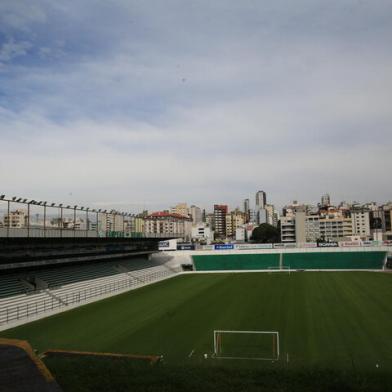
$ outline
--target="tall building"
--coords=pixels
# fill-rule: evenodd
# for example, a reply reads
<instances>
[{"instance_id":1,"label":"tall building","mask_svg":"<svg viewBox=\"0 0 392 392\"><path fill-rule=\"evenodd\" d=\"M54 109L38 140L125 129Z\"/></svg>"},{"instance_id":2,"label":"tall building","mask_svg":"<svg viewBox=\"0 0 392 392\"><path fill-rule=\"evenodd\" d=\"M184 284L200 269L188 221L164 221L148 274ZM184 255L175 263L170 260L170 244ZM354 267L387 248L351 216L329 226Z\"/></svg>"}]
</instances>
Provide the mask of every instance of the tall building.
<instances>
[{"instance_id":1,"label":"tall building","mask_svg":"<svg viewBox=\"0 0 392 392\"><path fill-rule=\"evenodd\" d=\"M218 204L214 205L214 218L215 236L222 239L226 237L226 215L228 211L228 206L226 205L216 205Z\"/></svg>"},{"instance_id":2,"label":"tall building","mask_svg":"<svg viewBox=\"0 0 392 392\"><path fill-rule=\"evenodd\" d=\"M187 217L189 216L189 211L188 207L186 203L180 203L173 207L171 209L171 213L178 214Z\"/></svg>"},{"instance_id":3,"label":"tall building","mask_svg":"<svg viewBox=\"0 0 392 392\"><path fill-rule=\"evenodd\" d=\"M331 205L330 196L329 194L324 194L323 196L322 194L321 201L321 206L323 207L327 207Z\"/></svg>"},{"instance_id":4,"label":"tall building","mask_svg":"<svg viewBox=\"0 0 392 392\"><path fill-rule=\"evenodd\" d=\"M281 241L284 243L291 242L295 242L296 240L296 234L295 217L291 215L289 216L285 216L281 217L280 223L281 227Z\"/></svg>"},{"instance_id":5,"label":"tall building","mask_svg":"<svg viewBox=\"0 0 392 392\"><path fill-rule=\"evenodd\" d=\"M370 239L371 235L370 226L370 212L367 210L359 208L359 209L351 209L352 229L353 235L358 236L365 240Z\"/></svg>"},{"instance_id":6,"label":"tall building","mask_svg":"<svg viewBox=\"0 0 392 392\"><path fill-rule=\"evenodd\" d=\"M246 222L249 222L250 218L250 213L249 215L250 207L250 203L249 198L248 198L244 200L244 210L245 218Z\"/></svg>"},{"instance_id":7,"label":"tall building","mask_svg":"<svg viewBox=\"0 0 392 392\"><path fill-rule=\"evenodd\" d=\"M256 210L262 209L266 207L265 206L267 202L266 197L266 193L263 191L258 191L256 194Z\"/></svg>"},{"instance_id":8,"label":"tall building","mask_svg":"<svg viewBox=\"0 0 392 392\"><path fill-rule=\"evenodd\" d=\"M198 207L194 205L193 204L190 208L190 214L192 218L192 222L194 225L197 224L201 223L203 221L202 210Z\"/></svg>"},{"instance_id":9,"label":"tall building","mask_svg":"<svg viewBox=\"0 0 392 392\"><path fill-rule=\"evenodd\" d=\"M237 209L236 210L226 214L226 237L229 238L234 238L236 234L236 229L241 226L245 225L245 214Z\"/></svg>"},{"instance_id":10,"label":"tall building","mask_svg":"<svg viewBox=\"0 0 392 392\"><path fill-rule=\"evenodd\" d=\"M270 204L266 204L265 208L267 212L267 223L273 226L277 227L279 218L277 213L274 207L274 205Z\"/></svg>"},{"instance_id":11,"label":"tall building","mask_svg":"<svg viewBox=\"0 0 392 392\"><path fill-rule=\"evenodd\" d=\"M265 208L261 208L256 211L256 223L259 225L266 223L269 223L267 222L268 218L268 214L266 209Z\"/></svg>"}]
</instances>

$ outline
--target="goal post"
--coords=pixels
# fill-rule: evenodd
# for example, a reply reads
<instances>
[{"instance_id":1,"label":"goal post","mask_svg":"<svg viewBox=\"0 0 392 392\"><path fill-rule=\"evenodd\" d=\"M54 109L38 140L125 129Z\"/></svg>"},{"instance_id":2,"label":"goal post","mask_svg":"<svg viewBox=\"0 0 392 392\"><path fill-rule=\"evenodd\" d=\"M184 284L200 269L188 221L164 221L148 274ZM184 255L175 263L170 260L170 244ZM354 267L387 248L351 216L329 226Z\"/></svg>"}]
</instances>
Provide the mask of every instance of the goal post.
<instances>
[{"instance_id":1,"label":"goal post","mask_svg":"<svg viewBox=\"0 0 392 392\"><path fill-rule=\"evenodd\" d=\"M277 272L288 272L289 276L291 271L290 266L278 266L274 267L274 266L271 267L272 266L268 267L268 273Z\"/></svg>"},{"instance_id":2,"label":"goal post","mask_svg":"<svg viewBox=\"0 0 392 392\"><path fill-rule=\"evenodd\" d=\"M275 361L279 359L280 353L279 331L251 331L229 330L214 330L214 357L220 359L235 359L258 360Z\"/></svg>"}]
</instances>

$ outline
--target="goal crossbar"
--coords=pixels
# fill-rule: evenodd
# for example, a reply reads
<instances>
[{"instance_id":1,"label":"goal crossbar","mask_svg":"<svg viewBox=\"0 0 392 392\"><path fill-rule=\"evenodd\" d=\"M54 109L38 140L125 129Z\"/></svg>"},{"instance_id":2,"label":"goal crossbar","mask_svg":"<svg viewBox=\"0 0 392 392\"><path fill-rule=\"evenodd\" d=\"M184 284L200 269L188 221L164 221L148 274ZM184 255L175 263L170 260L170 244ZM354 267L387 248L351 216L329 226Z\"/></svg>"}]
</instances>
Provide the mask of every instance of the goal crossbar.
<instances>
[{"instance_id":1,"label":"goal crossbar","mask_svg":"<svg viewBox=\"0 0 392 392\"><path fill-rule=\"evenodd\" d=\"M271 361L278 360L280 355L280 350L279 331L261 331L229 330L214 330L214 357L220 359L258 360L264 360ZM222 334L233 334L266 335L272 335L272 357L260 357L238 356L233 356L221 355L221 338Z\"/></svg>"}]
</instances>

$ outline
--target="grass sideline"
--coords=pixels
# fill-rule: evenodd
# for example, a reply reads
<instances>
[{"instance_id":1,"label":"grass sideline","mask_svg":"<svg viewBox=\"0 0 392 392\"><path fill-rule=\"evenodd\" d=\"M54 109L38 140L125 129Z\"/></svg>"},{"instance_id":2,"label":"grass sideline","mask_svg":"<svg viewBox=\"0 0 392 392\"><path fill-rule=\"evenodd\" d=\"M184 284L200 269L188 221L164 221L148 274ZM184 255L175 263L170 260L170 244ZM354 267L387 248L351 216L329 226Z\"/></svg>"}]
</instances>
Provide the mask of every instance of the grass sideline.
<instances>
[{"instance_id":1,"label":"grass sideline","mask_svg":"<svg viewBox=\"0 0 392 392\"><path fill-rule=\"evenodd\" d=\"M218 384L230 391L230 379L243 372L252 372L256 380L271 379L270 390L281 383L275 374L282 374L282 387L294 377L302 377L305 387L311 379L317 384L318 379L325 376L340 383L348 382L346 390L366 390L361 387L372 380L374 388L386 382L390 383L392 374L391 303L389 299L392 287L391 274L360 272L306 272L286 274L197 274L185 275L91 304L3 332L0 336L28 340L34 348L42 352L51 349L110 352L151 355L164 355L164 365L158 369L139 369L147 386L156 374L161 383L171 373L174 388L189 368L196 377L194 387L201 386L200 379L213 380L215 371L222 375L221 383L207 382L205 390L215 390ZM213 329L279 330L282 358L273 364L267 362L203 360L204 353L213 353ZM48 366L56 374L61 385L68 382L62 379L70 366L67 360L47 359ZM96 365L78 367L81 379L102 365L95 361ZM122 378L118 361L110 373ZM240 377L244 383L245 390L249 379Z\"/></svg>"},{"instance_id":2,"label":"grass sideline","mask_svg":"<svg viewBox=\"0 0 392 392\"><path fill-rule=\"evenodd\" d=\"M93 358L80 357L76 358L53 357L45 359L45 363L50 369L65 392L117 392L121 391L150 392L181 392L185 391L198 392L202 391L207 392L223 391L232 392L244 391L251 392L277 391L282 392L324 392L343 391L370 392L389 391L392 387L392 374L384 371L378 374L372 373L363 373L359 374L352 371L341 371L315 368L307 369L250 369L223 367L218 364L211 366L180 365L170 366L160 365L152 366L145 363L129 361L123 359Z\"/></svg>"}]
</instances>

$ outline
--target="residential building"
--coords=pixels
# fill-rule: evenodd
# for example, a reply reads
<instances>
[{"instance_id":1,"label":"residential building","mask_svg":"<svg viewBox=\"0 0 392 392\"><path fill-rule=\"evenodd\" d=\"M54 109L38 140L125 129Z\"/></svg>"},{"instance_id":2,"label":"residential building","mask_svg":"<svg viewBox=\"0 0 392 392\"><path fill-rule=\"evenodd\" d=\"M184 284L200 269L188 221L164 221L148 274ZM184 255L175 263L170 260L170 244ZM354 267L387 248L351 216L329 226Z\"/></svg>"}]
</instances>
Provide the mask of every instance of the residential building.
<instances>
[{"instance_id":1,"label":"residential building","mask_svg":"<svg viewBox=\"0 0 392 392\"><path fill-rule=\"evenodd\" d=\"M307 217L306 215L305 227L306 241L304 242L315 242L321 239L320 230L320 216L318 215L308 215Z\"/></svg>"},{"instance_id":2,"label":"residential building","mask_svg":"<svg viewBox=\"0 0 392 392\"><path fill-rule=\"evenodd\" d=\"M206 213L205 216L205 221L206 225L210 227L213 230L215 226L214 217L214 213Z\"/></svg>"},{"instance_id":3,"label":"residential building","mask_svg":"<svg viewBox=\"0 0 392 392\"><path fill-rule=\"evenodd\" d=\"M218 204L214 205L214 229L216 238L218 238L222 239L226 237L226 215L228 211L228 206L226 205L216 205Z\"/></svg>"},{"instance_id":4,"label":"residential building","mask_svg":"<svg viewBox=\"0 0 392 392\"><path fill-rule=\"evenodd\" d=\"M192 223L194 224L198 224L202 222L203 220L202 214L202 210L198 207L194 205L193 204L190 208L190 214L192 218Z\"/></svg>"},{"instance_id":5,"label":"residential building","mask_svg":"<svg viewBox=\"0 0 392 392\"><path fill-rule=\"evenodd\" d=\"M370 221L370 211L360 208L351 210L352 228L352 234L358 236L363 240L367 240L371 238Z\"/></svg>"},{"instance_id":6,"label":"residential building","mask_svg":"<svg viewBox=\"0 0 392 392\"><path fill-rule=\"evenodd\" d=\"M188 241L191 239L192 229L192 222L190 217L187 217L180 214L173 213L162 211L158 212L155 212L149 215L145 218L144 227L144 233L149 234L163 234L168 236L173 235L182 237L184 240Z\"/></svg>"},{"instance_id":7,"label":"residential building","mask_svg":"<svg viewBox=\"0 0 392 392\"><path fill-rule=\"evenodd\" d=\"M258 191L256 194L256 210L263 209L264 209L266 204L267 204L266 195L267 194L263 191Z\"/></svg>"},{"instance_id":8,"label":"residential building","mask_svg":"<svg viewBox=\"0 0 392 392\"><path fill-rule=\"evenodd\" d=\"M236 233L236 228L245 224L245 214L237 209L236 210L226 214L226 237L229 238L234 238Z\"/></svg>"},{"instance_id":9,"label":"residential building","mask_svg":"<svg viewBox=\"0 0 392 392\"><path fill-rule=\"evenodd\" d=\"M273 205L271 204L266 204L265 207L265 209L267 213L267 223L273 226L277 227L279 218L277 213Z\"/></svg>"},{"instance_id":10,"label":"residential building","mask_svg":"<svg viewBox=\"0 0 392 392\"><path fill-rule=\"evenodd\" d=\"M256 211L253 209L249 209L249 218L248 223L256 224L257 220L257 211Z\"/></svg>"},{"instance_id":11,"label":"residential building","mask_svg":"<svg viewBox=\"0 0 392 392\"><path fill-rule=\"evenodd\" d=\"M189 216L189 209L186 203L180 203L173 207L171 209L171 213L177 214L180 215L187 217Z\"/></svg>"},{"instance_id":12,"label":"residential building","mask_svg":"<svg viewBox=\"0 0 392 392\"><path fill-rule=\"evenodd\" d=\"M352 222L351 218L333 217L335 218L326 218L320 219L320 238L325 241L336 241L343 240L349 237L351 237L353 233L352 228Z\"/></svg>"},{"instance_id":13,"label":"residential building","mask_svg":"<svg viewBox=\"0 0 392 392\"><path fill-rule=\"evenodd\" d=\"M26 212L21 210L14 210L16 211L12 211L4 216L4 225L5 227L16 228L23 228L27 226L27 220L28 218Z\"/></svg>"},{"instance_id":14,"label":"residential building","mask_svg":"<svg viewBox=\"0 0 392 392\"><path fill-rule=\"evenodd\" d=\"M214 237L214 233L211 228L204 223L198 223L200 224L193 225L192 228L192 240L194 240L198 242L209 244L213 241Z\"/></svg>"},{"instance_id":15,"label":"residential building","mask_svg":"<svg viewBox=\"0 0 392 392\"><path fill-rule=\"evenodd\" d=\"M281 217L280 223L281 227L281 240L283 243L292 242L296 242L296 236L295 223L296 225L295 217L290 215L291 216L285 216Z\"/></svg>"},{"instance_id":16,"label":"residential building","mask_svg":"<svg viewBox=\"0 0 392 392\"><path fill-rule=\"evenodd\" d=\"M246 233L245 224L244 226L238 227L236 228L235 235L235 240L238 242L245 242L246 240Z\"/></svg>"}]
</instances>

